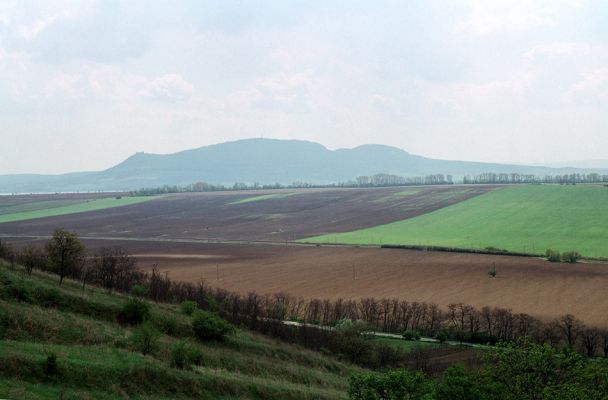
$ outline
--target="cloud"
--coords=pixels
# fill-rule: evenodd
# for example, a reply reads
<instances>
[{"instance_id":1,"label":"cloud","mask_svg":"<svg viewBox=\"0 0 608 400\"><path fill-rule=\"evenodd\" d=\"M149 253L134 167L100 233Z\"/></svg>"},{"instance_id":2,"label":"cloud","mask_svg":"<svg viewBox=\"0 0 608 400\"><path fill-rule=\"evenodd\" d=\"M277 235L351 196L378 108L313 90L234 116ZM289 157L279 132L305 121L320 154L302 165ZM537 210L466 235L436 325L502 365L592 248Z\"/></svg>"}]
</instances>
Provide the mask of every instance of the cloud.
<instances>
[{"instance_id":1,"label":"cloud","mask_svg":"<svg viewBox=\"0 0 608 400\"><path fill-rule=\"evenodd\" d=\"M464 82L445 84L440 84L424 81L419 82L419 86L424 96L431 102L450 107L451 109L462 112L472 108L484 107L487 108L497 107L498 104L523 102L533 80L532 74L523 74L523 75L504 80L496 80L480 83L468 83Z\"/></svg>"},{"instance_id":2,"label":"cloud","mask_svg":"<svg viewBox=\"0 0 608 400\"><path fill-rule=\"evenodd\" d=\"M584 104L592 104L601 105L608 101L608 68L599 68L582 73L581 78L578 82L570 87L565 94L566 100L573 102L581 102Z\"/></svg>"},{"instance_id":3,"label":"cloud","mask_svg":"<svg viewBox=\"0 0 608 400\"><path fill-rule=\"evenodd\" d=\"M523 31L539 28L557 26L564 2L554 1L539 1L504 0L500 1L474 0L469 3L466 15L454 24L454 31L461 34L484 35ZM566 5L574 8L578 5L565 1Z\"/></svg>"},{"instance_id":4,"label":"cloud","mask_svg":"<svg viewBox=\"0 0 608 400\"><path fill-rule=\"evenodd\" d=\"M543 44L535 46L524 54L524 59L531 60L542 58L573 57L583 57L605 55L607 54L607 50L600 46L593 46L588 43L580 42L552 42L554 43Z\"/></svg>"},{"instance_id":5,"label":"cloud","mask_svg":"<svg viewBox=\"0 0 608 400\"><path fill-rule=\"evenodd\" d=\"M30 41L36 38L40 34L53 24L59 21L68 19L72 17L73 13L69 10L63 10L63 11L42 17L42 18L37 19L32 23L28 25L21 26L18 30L19 35L25 39L25 40Z\"/></svg>"},{"instance_id":6,"label":"cloud","mask_svg":"<svg viewBox=\"0 0 608 400\"><path fill-rule=\"evenodd\" d=\"M139 96L149 100L166 101L184 101L189 99L195 92L194 87L182 77L178 74L167 74L156 78L146 83L144 89L139 92Z\"/></svg>"}]
</instances>

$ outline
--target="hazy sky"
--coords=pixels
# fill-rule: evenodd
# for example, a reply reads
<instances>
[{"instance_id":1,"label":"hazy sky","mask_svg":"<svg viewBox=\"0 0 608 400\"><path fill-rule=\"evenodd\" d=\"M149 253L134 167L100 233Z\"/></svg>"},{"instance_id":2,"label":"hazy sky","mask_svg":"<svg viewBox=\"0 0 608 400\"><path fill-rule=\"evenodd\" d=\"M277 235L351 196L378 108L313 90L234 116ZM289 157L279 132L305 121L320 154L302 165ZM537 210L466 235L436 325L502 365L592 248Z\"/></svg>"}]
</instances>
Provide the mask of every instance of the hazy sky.
<instances>
[{"instance_id":1,"label":"hazy sky","mask_svg":"<svg viewBox=\"0 0 608 400\"><path fill-rule=\"evenodd\" d=\"M0 174L28 172L47 173L104 169L139 151L164 153L247 137L293 138L317 141L332 149L370 143L394 145L410 152L437 158L526 163L608 158L608 1L366 1L189 1L1 0L0 5Z\"/></svg>"}]
</instances>

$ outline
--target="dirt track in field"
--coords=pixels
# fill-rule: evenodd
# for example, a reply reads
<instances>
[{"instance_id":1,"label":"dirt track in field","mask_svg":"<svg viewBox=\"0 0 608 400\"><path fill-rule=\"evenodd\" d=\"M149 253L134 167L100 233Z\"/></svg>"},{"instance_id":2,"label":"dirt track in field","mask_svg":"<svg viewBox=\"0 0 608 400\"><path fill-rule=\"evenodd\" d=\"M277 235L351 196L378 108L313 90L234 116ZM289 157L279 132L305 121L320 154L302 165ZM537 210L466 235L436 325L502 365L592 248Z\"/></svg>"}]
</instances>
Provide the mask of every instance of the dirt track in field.
<instances>
[{"instance_id":1,"label":"dirt track in field","mask_svg":"<svg viewBox=\"0 0 608 400\"><path fill-rule=\"evenodd\" d=\"M379 225L417 216L467 199L496 188L491 186L434 186L430 187L355 189L321 189L200 193L169 195L156 200L139 204L76 214L0 224L0 234L48 235L58 226L85 236L187 238L213 238L284 241L333 232L344 232ZM297 193L286 197L236 204L232 203L262 194L276 194ZM403 191L412 191L407 195L394 195ZM34 201L27 197L23 200Z\"/></svg>"},{"instance_id":2,"label":"dirt track in field","mask_svg":"<svg viewBox=\"0 0 608 400\"><path fill-rule=\"evenodd\" d=\"M287 292L307 298L331 298L393 297L414 301L432 302L444 307L453 302L463 302L480 308L487 305L509 308L516 312L524 312L543 318L552 318L569 312L591 325L608 327L608 264L554 264L541 259L499 256L371 248L287 246L122 242L86 240L85 244L91 249L112 244L122 244L134 253L149 255L140 258L139 265L146 270L157 264L161 271L168 271L172 279L195 282L202 279L211 284L242 293L253 291L264 293ZM495 263L498 274L496 279L489 278L488 271ZM353 265L356 277L353 281Z\"/></svg>"}]
</instances>

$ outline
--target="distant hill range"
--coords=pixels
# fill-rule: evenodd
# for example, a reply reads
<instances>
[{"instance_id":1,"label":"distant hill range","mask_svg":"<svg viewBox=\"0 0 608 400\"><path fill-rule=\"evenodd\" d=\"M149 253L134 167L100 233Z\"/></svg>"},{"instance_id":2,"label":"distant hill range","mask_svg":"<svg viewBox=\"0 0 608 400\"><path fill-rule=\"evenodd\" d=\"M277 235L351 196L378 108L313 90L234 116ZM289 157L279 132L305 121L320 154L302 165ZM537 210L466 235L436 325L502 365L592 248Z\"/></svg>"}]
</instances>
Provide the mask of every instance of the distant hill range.
<instances>
[{"instance_id":1,"label":"distant hill range","mask_svg":"<svg viewBox=\"0 0 608 400\"><path fill-rule=\"evenodd\" d=\"M350 149L330 150L317 143L295 140L248 139L207 146L166 155L137 153L115 166L104 171L73 173L58 175L0 175L0 193L10 193L133 190L145 187L155 187L165 185L185 185L201 181L210 183L231 185L236 182L265 184L302 182L318 184L327 184L350 181L358 176L385 173L409 177L436 174L451 174L457 180L466 175L474 175L486 172L549 175L596 172L607 174L608 169L597 169L557 168L431 159L411 154L398 148L381 145L365 145Z\"/></svg>"}]
</instances>

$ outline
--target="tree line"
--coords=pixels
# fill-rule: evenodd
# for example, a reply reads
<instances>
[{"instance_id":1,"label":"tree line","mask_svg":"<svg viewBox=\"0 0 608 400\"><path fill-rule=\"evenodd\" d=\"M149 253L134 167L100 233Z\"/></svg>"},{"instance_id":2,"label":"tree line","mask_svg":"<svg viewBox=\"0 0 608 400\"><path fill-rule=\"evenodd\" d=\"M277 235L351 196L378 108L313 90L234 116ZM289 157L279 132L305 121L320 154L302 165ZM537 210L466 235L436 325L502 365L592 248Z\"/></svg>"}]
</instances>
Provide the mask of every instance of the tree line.
<instances>
[{"instance_id":1,"label":"tree line","mask_svg":"<svg viewBox=\"0 0 608 400\"><path fill-rule=\"evenodd\" d=\"M501 173L486 172L481 174L470 176L464 176L463 181L464 184L549 184L581 184L604 183L608 183L608 175L603 175L596 173L583 174L577 173L558 175L552 175L538 176L533 174Z\"/></svg>"},{"instance_id":2,"label":"tree line","mask_svg":"<svg viewBox=\"0 0 608 400\"><path fill-rule=\"evenodd\" d=\"M174 185L165 185L157 187L146 188L130 191L130 196L148 196L175 193L181 193L227 191L260 190L285 189L320 188L349 188L378 187L436 185L448 185L454 183L452 175L436 174L423 176L407 177L389 174L377 174L368 176L360 176L352 180L330 184L318 184L303 182L295 182L289 185L284 185L279 183L269 184L265 184L255 183L249 184L241 182L237 182L232 185L214 184L203 182L198 182L184 186Z\"/></svg>"},{"instance_id":3,"label":"tree line","mask_svg":"<svg viewBox=\"0 0 608 400\"><path fill-rule=\"evenodd\" d=\"M450 304L445 310L433 303L413 302L395 298L330 299L307 299L284 293L264 295L253 292L243 295L213 286L203 280L197 283L175 281L156 267L147 273L137 268L137 260L120 247L102 248L89 255L73 233L58 229L44 247L26 246L17 252L5 242L0 240L0 257L12 263L20 263L29 274L34 268L57 274L61 283L65 277L81 281L82 285L95 284L109 291L129 292L135 287L153 301L175 303L194 300L201 309L217 310L220 315L232 323L279 337L290 338L299 337L294 332L303 330L275 323L289 319L325 326L336 326L345 321L360 321L369 330L398 333L409 331L431 337L492 345L499 342L512 342L525 337L533 343L559 348L568 347L587 355L608 357L608 330L587 326L572 315L564 315L551 321L543 321L525 313L516 313L509 309L497 307L484 307L480 309L461 303ZM332 332L315 329L306 331L301 344L321 348L334 340Z\"/></svg>"}]
</instances>

